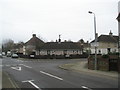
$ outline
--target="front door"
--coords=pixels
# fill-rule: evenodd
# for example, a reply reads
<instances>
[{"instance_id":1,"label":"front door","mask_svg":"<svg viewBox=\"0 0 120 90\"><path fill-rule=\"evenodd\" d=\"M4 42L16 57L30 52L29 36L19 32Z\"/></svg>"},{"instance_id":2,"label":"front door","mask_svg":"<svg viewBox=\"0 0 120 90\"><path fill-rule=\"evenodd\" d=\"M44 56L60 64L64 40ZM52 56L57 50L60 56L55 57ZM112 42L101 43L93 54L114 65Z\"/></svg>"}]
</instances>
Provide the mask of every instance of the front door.
<instances>
[{"instance_id":1,"label":"front door","mask_svg":"<svg viewBox=\"0 0 120 90\"><path fill-rule=\"evenodd\" d=\"M108 55L110 53L111 49L112 48L107 48Z\"/></svg>"}]
</instances>

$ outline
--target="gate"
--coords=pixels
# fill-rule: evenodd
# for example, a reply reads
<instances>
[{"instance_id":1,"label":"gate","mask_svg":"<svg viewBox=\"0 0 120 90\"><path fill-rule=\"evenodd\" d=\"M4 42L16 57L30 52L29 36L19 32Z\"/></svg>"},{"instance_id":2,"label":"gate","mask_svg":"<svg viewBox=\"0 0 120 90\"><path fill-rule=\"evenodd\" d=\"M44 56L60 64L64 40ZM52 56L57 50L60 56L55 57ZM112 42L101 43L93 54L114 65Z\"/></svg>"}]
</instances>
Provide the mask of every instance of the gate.
<instances>
[{"instance_id":1,"label":"gate","mask_svg":"<svg viewBox=\"0 0 120 90\"><path fill-rule=\"evenodd\" d=\"M109 70L112 71L118 71L118 59L109 59Z\"/></svg>"}]
</instances>

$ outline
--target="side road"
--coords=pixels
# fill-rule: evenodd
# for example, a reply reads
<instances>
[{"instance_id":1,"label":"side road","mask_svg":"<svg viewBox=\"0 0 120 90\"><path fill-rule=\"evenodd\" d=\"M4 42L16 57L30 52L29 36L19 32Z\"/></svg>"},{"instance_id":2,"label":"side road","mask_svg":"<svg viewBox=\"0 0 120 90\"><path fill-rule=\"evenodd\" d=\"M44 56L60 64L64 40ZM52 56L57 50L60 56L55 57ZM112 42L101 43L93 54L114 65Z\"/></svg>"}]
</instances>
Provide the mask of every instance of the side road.
<instances>
[{"instance_id":1,"label":"side road","mask_svg":"<svg viewBox=\"0 0 120 90\"><path fill-rule=\"evenodd\" d=\"M114 71L105 71L95 70L91 70L87 68L87 61L85 60L86 61L82 60L84 61L80 61L76 63L70 63L62 65L59 66L59 68L66 70L68 70L80 72L87 74L99 76L106 76L111 78L115 78L118 79L118 73Z\"/></svg>"}]
</instances>

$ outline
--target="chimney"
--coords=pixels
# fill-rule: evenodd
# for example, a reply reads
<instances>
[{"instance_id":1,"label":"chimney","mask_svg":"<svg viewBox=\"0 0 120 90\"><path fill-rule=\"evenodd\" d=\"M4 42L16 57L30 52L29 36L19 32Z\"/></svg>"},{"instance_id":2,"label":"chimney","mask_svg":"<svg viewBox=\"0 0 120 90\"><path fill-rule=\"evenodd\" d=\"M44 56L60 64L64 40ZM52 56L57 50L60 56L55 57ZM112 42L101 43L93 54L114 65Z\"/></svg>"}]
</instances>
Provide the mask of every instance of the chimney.
<instances>
[{"instance_id":1,"label":"chimney","mask_svg":"<svg viewBox=\"0 0 120 90\"><path fill-rule=\"evenodd\" d=\"M111 31L111 29L109 35L112 36L113 34Z\"/></svg>"},{"instance_id":2,"label":"chimney","mask_svg":"<svg viewBox=\"0 0 120 90\"><path fill-rule=\"evenodd\" d=\"M60 36L62 35L59 35L59 36L59 40L58 41L60 45L61 42Z\"/></svg>"},{"instance_id":3,"label":"chimney","mask_svg":"<svg viewBox=\"0 0 120 90\"><path fill-rule=\"evenodd\" d=\"M33 34L33 37L36 37L36 34Z\"/></svg>"},{"instance_id":4,"label":"chimney","mask_svg":"<svg viewBox=\"0 0 120 90\"><path fill-rule=\"evenodd\" d=\"M56 42L58 42L57 39Z\"/></svg>"}]
</instances>

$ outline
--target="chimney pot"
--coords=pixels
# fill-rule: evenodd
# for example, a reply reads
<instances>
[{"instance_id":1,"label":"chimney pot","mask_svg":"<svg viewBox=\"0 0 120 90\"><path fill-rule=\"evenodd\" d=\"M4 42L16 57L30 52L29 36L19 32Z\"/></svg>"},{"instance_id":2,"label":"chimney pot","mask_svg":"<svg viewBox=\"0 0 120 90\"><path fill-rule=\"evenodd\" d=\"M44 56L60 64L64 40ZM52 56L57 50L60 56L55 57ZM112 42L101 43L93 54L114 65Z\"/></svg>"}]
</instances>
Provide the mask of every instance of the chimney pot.
<instances>
[{"instance_id":1,"label":"chimney pot","mask_svg":"<svg viewBox=\"0 0 120 90\"><path fill-rule=\"evenodd\" d=\"M111 31L111 29L109 34L111 37L113 33Z\"/></svg>"},{"instance_id":2,"label":"chimney pot","mask_svg":"<svg viewBox=\"0 0 120 90\"><path fill-rule=\"evenodd\" d=\"M33 34L33 37L36 37L36 34Z\"/></svg>"}]
</instances>

